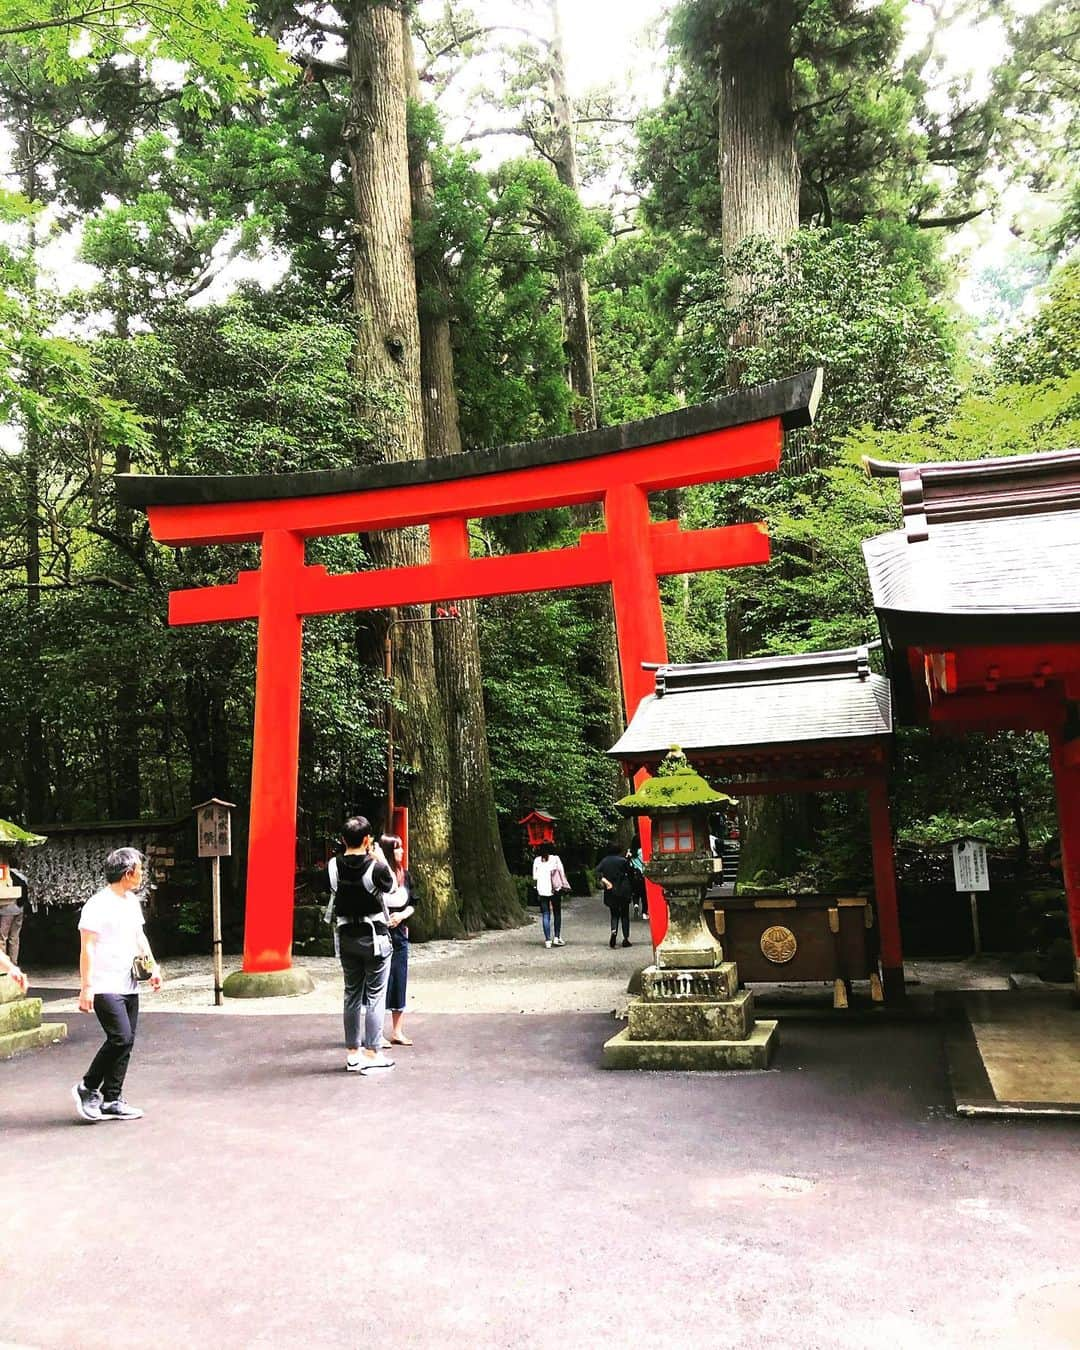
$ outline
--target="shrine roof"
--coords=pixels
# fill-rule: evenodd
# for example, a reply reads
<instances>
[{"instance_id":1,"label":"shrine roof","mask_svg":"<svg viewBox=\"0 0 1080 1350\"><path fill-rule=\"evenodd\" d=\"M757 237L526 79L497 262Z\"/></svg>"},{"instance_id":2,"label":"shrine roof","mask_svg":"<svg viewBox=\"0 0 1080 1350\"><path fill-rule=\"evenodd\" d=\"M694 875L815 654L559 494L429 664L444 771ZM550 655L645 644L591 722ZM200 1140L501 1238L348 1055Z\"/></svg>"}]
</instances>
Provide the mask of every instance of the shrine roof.
<instances>
[{"instance_id":1,"label":"shrine roof","mask_svg":"<svg viewBox=\"0 0 1080 1350\"><path fill-rule=\"evenodd\" d=\"M868 539L863 545L876 610L890 650L916 645L1039 641L1080 637L1080 451L1073 450L952 464L898 465L867 461L870 473L900 479L905 528Z\"/></svg>"},{"instance_id":2,"label":"shrine roof","mask_svg":"<svg viewBox=\"0 0 1080 1350\"><path fill-rule=\"evenodd\" d=\"M817 368L773 383L740 389L711 402L620 425L514 445L432 459L361 465L317 471L247 475L117 475L117 497L123 505L138 507L252 501L320 496L467 478L592 458L778 418L786 431L812 424L821 392L822 372Z\"/></svg>"},{"instance_id":3,"label":"shrine roof","mask_svg":"<svg viewBox=\"0 0 1080 1350\"><path fill-rule=\"evenodd\" d=\"M676 744L689 754L746 750L891 737L892 723L889 680L870 671L867 646L842 650L736 661L660 666L656 672L656 692L642 700L628 728L608 754L632 762L654 761Z\"/></svg>"}]
</instances>

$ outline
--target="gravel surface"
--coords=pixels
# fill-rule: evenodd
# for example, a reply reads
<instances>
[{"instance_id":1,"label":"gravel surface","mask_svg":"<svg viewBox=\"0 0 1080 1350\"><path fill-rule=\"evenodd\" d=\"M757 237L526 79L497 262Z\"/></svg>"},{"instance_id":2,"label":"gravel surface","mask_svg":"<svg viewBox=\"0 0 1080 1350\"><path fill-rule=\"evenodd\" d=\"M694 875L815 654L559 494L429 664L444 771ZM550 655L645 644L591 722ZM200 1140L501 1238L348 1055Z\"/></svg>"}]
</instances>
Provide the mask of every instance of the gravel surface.
<instances>
[{"instance_id":1,"label":"gravel surface","mask_svg":"<svg viewBox=\"0 0 1080 1350\"><path fill-rule=\"evenodd\" d=\"M467 940L437 941L411 947L407 1011L422 1013L481 1013L624 1012L628 996L625 989L633 972L653 959L647 922L632 922L631 948L608 949L608 912L598 897L572 899L563 905L563 947L546 949L538 916L522 928L482 934ZM167 984L157 996L148 992L142 999L142 1011L203 1012L230 1016L318 1014L340 1010L343 993L342 971L335 957L301 958L295 962L310 971L316 986L311 994L295 998L227 999L221 1008L214 1007L212 963L208 956L162 961ZM73 969L31 972L34 989L76 989L79 977ZM77 1011L77 997L49 999L49 1016ZM226 974L239 965L237 956L226 957Z\"/></svg>"}]
</instances>

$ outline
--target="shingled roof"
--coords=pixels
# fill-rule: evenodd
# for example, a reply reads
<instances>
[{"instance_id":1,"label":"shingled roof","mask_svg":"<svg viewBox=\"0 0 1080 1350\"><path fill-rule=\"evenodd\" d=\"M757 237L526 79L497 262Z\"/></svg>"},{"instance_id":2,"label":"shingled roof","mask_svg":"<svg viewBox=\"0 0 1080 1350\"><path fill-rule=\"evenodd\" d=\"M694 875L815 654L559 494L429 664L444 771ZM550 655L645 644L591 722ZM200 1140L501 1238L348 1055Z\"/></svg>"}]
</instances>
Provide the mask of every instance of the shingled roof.
<instances>
[{"instance_id":1,"label":"shingled roof","mask_svg":"<svg viewBox=\"0 0 1080 1350\"><path fill-rule=\"evenodd\" d=\"M1049 640L1080 636L1080 451L1070 450L997 459L931 465L901 465L867 460L868 471L877 476L896 476L900 482L905 528L866 540L862 546L886 648L893 652L915 644Z\"/></svg>"},{"instance_id":2,"label":"shingled roof","mask_svg":"<svg viewBox=\"0 0 1080 1350\"><path fill-rule=\"evenodd\" d=\"M828 742L889 738L892 728L889 680L870 671L867 646L850 649L738 661L660 666L656 672L656 693L643 699L627 730L609 753L613 756L634 763L653 762L676 744L689 754L757 749Z\"/></svg>"},{"instance_id":3,"label":"shingled roof","mask_svg":"<svg viewBox=\"0 0 1080 1350\"><path fill-rule=\"evenodd\" d=\"M784 379L734 391L708 403L680 409L635 422L514 445L425 460L367 464L316 471L243 475L155 475L121 474L116 477L118 501L130 507L299 498L401 486L421 482L438 482L582 460L776 418L786 431L812 424L822 388L822 370L817 368Z\"/></svg>"}]
</instances>

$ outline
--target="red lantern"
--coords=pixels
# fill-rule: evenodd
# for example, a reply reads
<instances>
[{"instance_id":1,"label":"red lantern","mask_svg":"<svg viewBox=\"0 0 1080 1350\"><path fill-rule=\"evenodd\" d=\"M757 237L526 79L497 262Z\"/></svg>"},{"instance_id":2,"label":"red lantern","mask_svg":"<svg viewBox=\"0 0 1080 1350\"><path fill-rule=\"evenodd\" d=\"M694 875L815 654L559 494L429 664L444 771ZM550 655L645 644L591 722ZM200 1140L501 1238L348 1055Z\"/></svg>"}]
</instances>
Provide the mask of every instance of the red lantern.
<instances>
[{"instance_id":1,"label":"red lantern","mask_svg":"<svg viewBox=\"0 0 1080 1350\"><path fill-rule=\"evenodd\" d=\"M539 809L534 809L517 823L526 826L529 845L535 848L541 844L554 842L554 827L555 817Z\"/></svg>"}]
</instances>

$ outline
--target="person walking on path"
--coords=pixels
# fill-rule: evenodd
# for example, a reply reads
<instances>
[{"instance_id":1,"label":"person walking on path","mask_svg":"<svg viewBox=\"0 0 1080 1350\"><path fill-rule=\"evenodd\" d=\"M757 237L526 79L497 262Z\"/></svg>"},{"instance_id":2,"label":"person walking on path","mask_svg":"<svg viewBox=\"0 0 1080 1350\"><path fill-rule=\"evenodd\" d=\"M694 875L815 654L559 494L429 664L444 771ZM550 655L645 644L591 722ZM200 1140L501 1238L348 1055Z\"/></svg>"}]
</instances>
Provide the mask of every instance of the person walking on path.
<instances>
[{"instance_id":1,"label":"person walking on path","mask_svg":"<svg viewBox=\"0 0 1080 1350\"><path fill-rule=\"evenodd\" d=\"M78 1115L88 1123L106 1119L131 1120L141 1118L144 1112L124 1101L123 1087L135 1039L139 1009L138 981L133 967L137 957L148 962L150 988L157 992L163 981L147 942L138 890L143 882L143 857L135 848L125 847L112 851L105 859L106 885L83 905L79 922L81 941L79 1011L85 1013L95 1012L106 1038L82 1080L71 1089Z\"/></svg>"},{"instance_id":2,"label":"person walking on path","mask_svg":"<svg viewBox=\"0 0 1080 1350\"><path fill-rule=\"evenodd\" d=\"M632 894L632 872L631 865L625 854L621 853L616 844L612 843L597 869L605 905L609 906L611 923L609 945L612 949L616 946L618 929L621 920L623 935L622 947L632 946L629 936L630 926L630 906Z\"/></svg>"},{"instance_id":3,"label":"person walking on path","mask_svg":"<svg viewBox=\"0 0 1080 1350\"><path fill-rule=\"evenodd\" d=\"M636 918L648 919L648 901L645 877L645 866L642 847L639 837L635 835L627 855L631 868L631 880L633 903L636 910Z\"/></svg>"},{"instance_id":4,"label":"person walking on path","mask_svg":"<svg viewBox=\"0 0 1080 1350\"><path fill-rule=\"evenodd\" d=\"M4 955L17 966L19 957L21 932L28 901L29 890L26 876L13 867L9 867L12 888L21 891L18 896L0 900L0 955ZM9 859L5 851L0 850L0 862L8 863Z\"/></svg>"},{"instance_id":5,"label":"person walking on path","mask_svg":"<svg viewBox=\"0 0 1080 1350\"><path fill-rule=\"evenodd\" d=\"M547 844L542 844L533 862L532 873L540 904L545 948L565 946L561 936L561 912L562 894L570 890L561 860Z\"/></svg>"},{"instance_id":6,"label":"person walking on path","mask_svg":"<svg viewBox=\"0 0 1080 1350\"><path fill-rule=\"evenodd\" d=\"M404 842L399 836L383 835L380 840L380 847L394 878L395 885L386 897L392 953L386 1000L386 1006L391 1016L390 1045L412 1046L413 1042L403 1031L402 1025L406 1004L409 952L409 933L407 921L415 911L416 891L410 872L403 866Z\"/></svg>"},{"instance_id":7,"label":"person walking on path","mask_svg":"<svg viewBox=\"0 0 1080 1350\"><path fill-rule=\"evenodd\" d=\"M383 1029L392 953L389 919L384 897L394 888L394 875L374 842L370 823L362 815L348 818L342 829L343 854L329 860L328 877L332 891L338 950L345 981L343 1013L347 1071L365 1074L393 1070L395 1062L382 1053Z\"/></svg>"}]
</instances>

